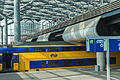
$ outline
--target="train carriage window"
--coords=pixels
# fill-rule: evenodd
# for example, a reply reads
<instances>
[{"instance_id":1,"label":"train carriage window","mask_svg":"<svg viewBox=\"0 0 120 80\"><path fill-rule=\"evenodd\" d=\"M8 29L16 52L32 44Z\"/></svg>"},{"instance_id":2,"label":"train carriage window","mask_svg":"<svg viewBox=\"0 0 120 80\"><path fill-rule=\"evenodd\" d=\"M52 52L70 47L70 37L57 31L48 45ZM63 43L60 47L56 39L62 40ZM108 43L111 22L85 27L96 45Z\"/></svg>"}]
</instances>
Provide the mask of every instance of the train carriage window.
<instances>
[{"instance_id":1,"label":"train carriage window","mask_svg":"<svg viewBox=\"0 0 120 80\"><path fill-rule=\"evenodd\" d=\"M110 58L110 64L116 64L116 58Z\"/></svg>"},{"instance_id":2,"label":"train carriage window","mask_svg":"<svg viewBox=\"0 0 120 80\"><path fill-rule=\"evenodd\" d=\"M48 51L59 51L59 48L48 48Z\"/></svg>"},{"instance_id":3,"label":"train carriage window","mask_svg":"<svg viewBox=\"0 0 120 80\"><path fill-rule=\"evenodd\" d=\"M72 66L72 60L63 60L62 63L63 66Z\"/></svg>"},{"instance_id":4,"label":"train carriage window","mask_svg":"<svg viewBox=\"0 0 120 80\"><path fill-rule=\"evenodd\" d=\"M88 59L87 62L88 65L95 65L96 63L96 59Z\"/></svg>"},{"instance_id":5,"label":"train carriage window","mask_svg":"<svg viewBox=\"0 0 120 80\"><path fill-rule=\"evenodd\" d=\"M59 61L49 61L48 66L51 67L58 67L59 65Z\"/></svg>"},{"instance_id":6,"label":"train carriage window","mask_svg":"<svg viewBox=\"0 0 120 80\"><path fill-rule=\"evenodd\" d=\"M17 63L18 61L18 57L16 56L15 55L14 63Z\"/></svg>"},{"instance_id":7,"label":"train carriage window","mask_svg":"<svg viewBox=\"0 0 120 80\"><path fill-rule=\"evenodd\" d=\"M24 50L25 52L29 52L31 50L29 48L25 48Z\"/></svg>"},{"instance_id":8,"label":"train carriage window","mask_svg":"<svg viewBox=\"0 0 120 80\"><path fill-rule=\"evenodd\" d=\"M83 59L79 59L81 60L75 60L75 65L85 65L85 60Z\"/></svg>"},{"instance_id":9,"label":"train carriage window","mask_svg":"<svg viewBox=\"0 0 120 80\"><path fill-rule=\"evenodd\" d=\"M62 47L62 51L72 51L72 47Z\"/></svg>"},{"instance_id":10,"label":"train carriage window","mask_svg":"<svg viewBox=\"0 0 120 80\"><path fill-rule=\"evenodd\" d=\"M0 63L2 63L2 56L0 56Z\"/></svg>"},{"instance_id":11,"label":"train carriage window","mask_svg":"<svg viewBox=\"0 0 120 80\"><path fill-rule=\"evenodd\" d=\"M34 48L34 51L39 52L45 52L45 48Z\"/></svg>"},{"instance_id":12,"label":"train carriage window","mask_svg":"<svg viewBox=\"0 0 120 80\"><path fill-rule=\"evenodd\" d=\"M110 64L116 64L116 58L114 57L110 57ZM105 60L105 65L106 63L106 58Z\"/></svg>"},{"instance_id":13,"label":"train carriage window","mask_svg":"<svg viewBox=\"0 0 120 80\"><path fill-rule=\"evenodd\" d=\"M77 51L86 51L86 46L78 46L73 48L76 50Z\"/></svg>"},{"instance_id":14,"label":"train carriage window","mask_svg":"<svg viewBox=\"0 0 120 80\"><path fill-rule=\"evenodd\" d=\"M41 62L41 67L46 67L46 61L42 61L44 62Z\"/></svg>"}]
</instances>

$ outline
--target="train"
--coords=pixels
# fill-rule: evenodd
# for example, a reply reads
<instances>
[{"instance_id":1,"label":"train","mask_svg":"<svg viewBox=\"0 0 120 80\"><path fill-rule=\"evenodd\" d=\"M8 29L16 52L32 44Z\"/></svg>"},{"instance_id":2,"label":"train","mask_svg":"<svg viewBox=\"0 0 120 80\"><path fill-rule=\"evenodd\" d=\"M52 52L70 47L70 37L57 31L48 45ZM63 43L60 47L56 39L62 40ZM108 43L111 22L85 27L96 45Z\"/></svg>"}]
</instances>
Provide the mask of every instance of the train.
<instances>
[{"instance_id":1,"label":"train","mask_svg":"<svg viewBox=\"0 0 120 80\"><path fill-rule=\"evenodd\" d=\"M56 41L51 41L47 42L46 41L44 42L27 42L11 46L10 48L4 48L0 49L0 70L1 72L16 71L22 72L31 71L35 71L50 70L63 69L80 68L90 68L95 66L96 64L96 53L86 53L86 45L81 43L75 42ZM120 53L118 52L113 52L115 53L110 53L110 62L111 66L120 66Z\"/></svg>"}]
</instances>

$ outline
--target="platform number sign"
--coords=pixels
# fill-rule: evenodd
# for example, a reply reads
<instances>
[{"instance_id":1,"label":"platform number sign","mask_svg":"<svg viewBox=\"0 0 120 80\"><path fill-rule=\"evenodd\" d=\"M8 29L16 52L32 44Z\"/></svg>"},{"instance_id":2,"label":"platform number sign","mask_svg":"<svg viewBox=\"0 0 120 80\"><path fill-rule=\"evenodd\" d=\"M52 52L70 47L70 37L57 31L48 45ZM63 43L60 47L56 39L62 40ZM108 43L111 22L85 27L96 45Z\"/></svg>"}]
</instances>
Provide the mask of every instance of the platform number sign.
<instances>
[{"instance_id":1,"label":"platform number sign","mask_svg":"<svg viewBox=\"0 0 120 80\"><path fill-rule=\"evenodd\" d=\"M109 46L110 52L120 52L120 39L109 39Z\"/></svg>"},{"instance_id":2,"label":"platform number sign","mask_svg":"<svg viewBox=\"0 0 120 80\"><path fill-rule=\"evenodd\" d=\"M94 39L89 39L89 40L87 40L87 46L86 47L87 47L87 50L89 52L89 51L93 51L94 52ZM91 46L89 47L89 46ZM87 46L88 46L88 47Z\"/></svg>"},{"instance_id":3,"label":"platform number sign","mask_svg":"<svg viewBox=\"0 0 120 80\"><path fill-rule=\"evenodd\" d=\"M86 43L87 45L86 44L87 50L87 52L106 52L107 50L107 48L106 45L107 47L106 43L107 45L106 41L107 39L87 39ZM109 41L109 45L108 48L109 46L109 51L112 52L120 52L120 39L108 39Z\"/></svg>"},{"instance_id":4,"label":"platform number sign","mask_svg":"<svg viewBox=\"0 0 120 80\"><path fill-rule=\"evenodd\" d=\"M95 51L101 52L105 52L106 51L106 47L105 46L106 40L104 39L90 39L86 41L87 47L86 45L87 49L87 52L97 52Z\"/></svg>"},{"instance_id":5,"label":"platform number sign","mask_svg":"<svg viewBox=\"0 0 120 80\"><path fill-rule=\"evenodd\" d=\"M87 38L86 42L87 46L86 44L87 50L87 52L106 52L106 53L107 59L106 57L107 65L107 80L110 80L110 57L109 59L110 53L108 52L120 52L120 37L115 37L117 36L113 37L107 36L105 37L100 37L94 38L96 37L91 38Z\"/></svg>"}]
</instances>

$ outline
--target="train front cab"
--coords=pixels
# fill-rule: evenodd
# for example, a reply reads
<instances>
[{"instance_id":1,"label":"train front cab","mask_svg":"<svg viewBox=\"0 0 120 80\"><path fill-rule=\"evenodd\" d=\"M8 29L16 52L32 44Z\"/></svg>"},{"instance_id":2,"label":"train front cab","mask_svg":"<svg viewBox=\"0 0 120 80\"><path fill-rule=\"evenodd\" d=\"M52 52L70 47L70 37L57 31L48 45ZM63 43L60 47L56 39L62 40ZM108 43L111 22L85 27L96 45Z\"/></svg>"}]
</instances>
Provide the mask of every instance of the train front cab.
<instances>
[{"instance_id":1,"label":"train front cab","mask_svg":"<svg viewBox=\"0 0 120 80\"><path fill-rule=\"evenodd\" d=\"M19 58L17 54L15 53L1 53L0 56L0 71L3 72L16 71L18 70L18 60L19 62L18 58Z\"/></svg>"}]
</instances>

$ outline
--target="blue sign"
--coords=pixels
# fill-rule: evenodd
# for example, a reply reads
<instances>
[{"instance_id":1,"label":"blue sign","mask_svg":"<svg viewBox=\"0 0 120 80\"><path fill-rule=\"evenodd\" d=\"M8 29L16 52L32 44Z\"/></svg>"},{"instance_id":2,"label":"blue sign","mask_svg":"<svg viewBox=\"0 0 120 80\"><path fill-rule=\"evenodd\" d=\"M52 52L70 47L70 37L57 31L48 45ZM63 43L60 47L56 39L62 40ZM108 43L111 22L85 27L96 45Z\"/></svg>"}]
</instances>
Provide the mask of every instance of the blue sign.
<instances>
[{"instance_id":1,"label":"blue sign","mask_svg":"<svg viewBox=\"0 0 120 80\"><path fill-rule=\"evenodd\" d=\"M87 46L86 44L87 50L87 52L106 52L107 50L107 42L106 44L107 40L106 42L107 39L88 39L86 42ZM109 48L109 52L120 52L120 39L108 39L109 41L109 47L108 45Z\"/></svg>"},{"instance_id":2,"label":"blue sign","mask_svg":"<svg viewBox=\"0 0 120 80\"><path fill-rule=\"evenodd\" d=\"M87 49L87 52L105 52L106 50L106 45L105 47L106 41L105 39L89 39L86 41L87 47L86 45Z\"/></svg>"},{"instance_id":3,"label":"blue sign","mask_svg":"<svg viewBox=\"0 0 120 80\"><path fill-rule=\"evenodd\" d=\"M95 49L94 51L95 40L94 39L90 39L86 41L87 46L86 47L88 52L92 52L93 51L94 53ZM91 47L88 47L89 46Z\"/></svg>"},{"instance_id":4,"label":"blue sign","mask_svg":"<svg viewBox=\"0 0 120 80\"><path fill-rule=\"evenodd\" d=\"M101 39L95 39L95 50L98 52L105 52L106 51L105 46L104 46L106 42L105 41L107 40Z\"/></svg>"},{"instance_id":5,"label":"blue sign","mask_svg":"<svg viewBox=\"0 0 120 80\"><path fill-rule=\"evenodd\" d=\"M109 51L112 52L120 52L120 39L109 39Z\"/></svg>"}]
</instances>

